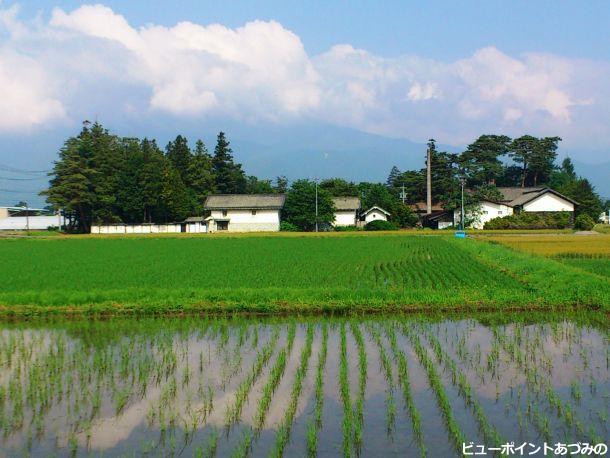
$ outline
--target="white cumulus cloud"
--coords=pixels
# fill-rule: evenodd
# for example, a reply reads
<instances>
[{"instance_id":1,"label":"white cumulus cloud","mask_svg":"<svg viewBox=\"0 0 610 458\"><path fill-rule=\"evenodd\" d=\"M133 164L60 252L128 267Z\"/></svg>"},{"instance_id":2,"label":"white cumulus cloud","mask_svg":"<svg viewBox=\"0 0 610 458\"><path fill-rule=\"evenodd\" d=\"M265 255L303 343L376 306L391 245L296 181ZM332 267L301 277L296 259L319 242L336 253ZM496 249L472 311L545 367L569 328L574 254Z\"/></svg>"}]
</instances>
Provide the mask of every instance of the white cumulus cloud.
<instances>
[{"instance_id":1,"label":"white cumulus cloud","mask_svg":"<svg viewBox=\"0 0 610 458\"><path fill-rule=\"evenodd\" d=\"M3 101L0 130L20 130L68 118L75 122L85 113L95 112L97 104L109 104L129 114L162 112L176 117L219 116L250 122L287 122L291 120L315 120L385 135L423 140L432 137L447 143L465 143L483 132L502 132L512 136L526 132L539 135L556 134L571 142L592 138L610 138L610 91L607 84L610 73L610 63L535 53L511 56L493 47L482 48L456 61L438 61L419 56L384 57L341 43L318 55L308 55L299 37L276 21L252 21L233 29L220 24L198 24L186 21L171 26L149 25L134 28L126 18L104 5L85 5L70 11L54 8L50 20L21 20L16 6L0 10L0 95Z\"/></svg>"},{"instance_id":2,"label":"white cumulus cloud","mask_svg":"<svg viewBox=\"0 0 610 458\"><path fill-rule=\"evenodd\" d=\"M0 117L0 131L9 131L32 128L43 124L49 121L54 121L65 117L64 105L56 97L56 92L53 88L53 82L42 66L32 58L3 47L0 51L0 98L1 102Z\"/></svg>"}]
</instances>

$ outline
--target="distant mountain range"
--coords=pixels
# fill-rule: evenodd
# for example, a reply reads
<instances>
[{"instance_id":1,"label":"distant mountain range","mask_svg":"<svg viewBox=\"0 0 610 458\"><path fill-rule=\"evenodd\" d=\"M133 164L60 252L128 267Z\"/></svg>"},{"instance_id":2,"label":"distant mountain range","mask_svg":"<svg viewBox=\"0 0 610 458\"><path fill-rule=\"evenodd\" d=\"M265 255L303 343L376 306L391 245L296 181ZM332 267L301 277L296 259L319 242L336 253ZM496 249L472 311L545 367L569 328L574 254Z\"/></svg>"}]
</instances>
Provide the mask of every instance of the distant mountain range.
<instances>
[{"instance_id":1,"label":"distant mountain range","mask_svg":"<svg viewBox=\"0 0 610 458\"><path fill-rule=\"evenodd\" d=\"M244 132L233 137L232 143L237 159L243 163L247 172L262 177L272 178L278 175L285 175L290 179L305 177L341 177L355 181L385 181L392 166L396 165L400 170L413 170L423 168L425 164L426 144L403 139L394 139L362 132L346 128L323 126L301 126L297 129L276 127L273 131ZM578 174L588 178L595 186L597 191L602 197L610 198L610 162L598 164L590 164L578 161L572 157ZM439 150L454 152L462 151L459 147L437 144Z\"/></svg>"}]
</instances>

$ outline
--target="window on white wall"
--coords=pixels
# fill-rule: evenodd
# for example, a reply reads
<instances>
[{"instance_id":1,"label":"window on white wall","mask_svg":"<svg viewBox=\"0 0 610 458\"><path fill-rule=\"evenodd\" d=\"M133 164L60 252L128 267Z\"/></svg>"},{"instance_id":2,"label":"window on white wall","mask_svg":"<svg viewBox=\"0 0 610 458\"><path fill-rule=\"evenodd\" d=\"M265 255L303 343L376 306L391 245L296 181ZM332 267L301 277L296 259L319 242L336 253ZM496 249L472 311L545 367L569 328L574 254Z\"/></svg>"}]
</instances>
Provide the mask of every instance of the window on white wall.
<instances>
[{"instance_id":1,"label":"window on white wall","mask_svg":"<svg viewBox=\"0 0 610 458\"><path fill-rule=\"evenodd\" d=\"M257 214L257 211L256 210L252 210L251 213L253 216Z\"/></svg>"},{"instance_id":2,"label":"window on white wall","mask_svg":"<svg viewBox=\"0 0 610 458\"><path fill-rule=\"evenodd\" d=\"M503 213L500 209L498 212L498 215L502 215Z\"/></svg>"}]
</instances>

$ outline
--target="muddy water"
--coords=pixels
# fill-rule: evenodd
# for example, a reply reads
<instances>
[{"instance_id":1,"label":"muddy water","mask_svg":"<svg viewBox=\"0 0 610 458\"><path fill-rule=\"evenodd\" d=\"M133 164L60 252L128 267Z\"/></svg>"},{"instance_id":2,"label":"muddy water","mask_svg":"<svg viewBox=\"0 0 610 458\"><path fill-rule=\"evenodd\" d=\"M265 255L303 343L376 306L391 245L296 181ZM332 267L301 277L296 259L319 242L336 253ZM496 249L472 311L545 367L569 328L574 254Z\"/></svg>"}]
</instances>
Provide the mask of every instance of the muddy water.
<instances>
[{"instance_id":1,"label":"muddy water","mask_svg":"<svg viewBox=\"0 0 610 458\"><path fill-rule=\"evenodd\" d=\"M604 315L550 316L486 315L468 317L379 316L362 318L339 318L225 319L196 317L94 321L36 321L0 324L0 456L269 456L282 451L285 456L460 456L463 442L496 447L506 443L607 442L610 405L609 330ZM328 332L326 364L322 367L322 390L316 390L316 377L323 346L323 329ZM366 371L362 424L358 421L356 409L363 363ZM395 337L395 348L407 361L409 403L391 337ZM354 331L362 334L366 358L361 360ZM321 423L315 423L316 391L321 395ZM346 361L341 361L341 329L346 332ZM340 377L340 366L347 367L347 381ZM277 383L271 383L274 370L280 371ZM314 333L308 348L307 331ZM358 427L363 441L356 441ZM277 361L283 352L285 365ZM347 392L349 409L343 400Z\"/></svg>"}]
</instances>

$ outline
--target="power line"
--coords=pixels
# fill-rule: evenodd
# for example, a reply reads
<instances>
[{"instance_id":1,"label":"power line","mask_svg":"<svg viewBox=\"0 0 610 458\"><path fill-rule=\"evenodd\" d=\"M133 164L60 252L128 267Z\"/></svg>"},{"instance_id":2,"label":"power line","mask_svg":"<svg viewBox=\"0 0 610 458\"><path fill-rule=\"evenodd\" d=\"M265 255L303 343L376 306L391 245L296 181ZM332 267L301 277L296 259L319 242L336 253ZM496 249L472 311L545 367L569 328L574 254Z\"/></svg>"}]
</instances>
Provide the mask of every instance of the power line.
<instances>
[{"instance_id":1,"label":"power line","mask_svg":"<svg viewBox=\"0 0 610 458\"><path fill-rule=\"evenodd\" d=\"M20 181L30 181L41 180L45 180L48 178L46 177L40 177L24 178L4 177L0 176L0 180Z\"/></svg>"},{"instance_id":2,"label":"power line","mask_svg":"<svg viewBox=\"0 0 610 458\"><path fill-rule=\"evenodd\" d=\"M24 190L18 190L4 189L0 189L0 192L9 193L16 193L27 194L40 195L38 194L42 191Z\"/></svg>"},{"instance_id":3,"label":"power line","mask_svg":"<svg viewBox=\"0 0 610 458\"><path fill-rule=\"evenodd\" d=\"M25 174L29 174L48 173L52 171L50 170L26 170L17 168L4 164L0 163L0 170L8 172L18 173Z\"/></svg>"}]
</instances>

